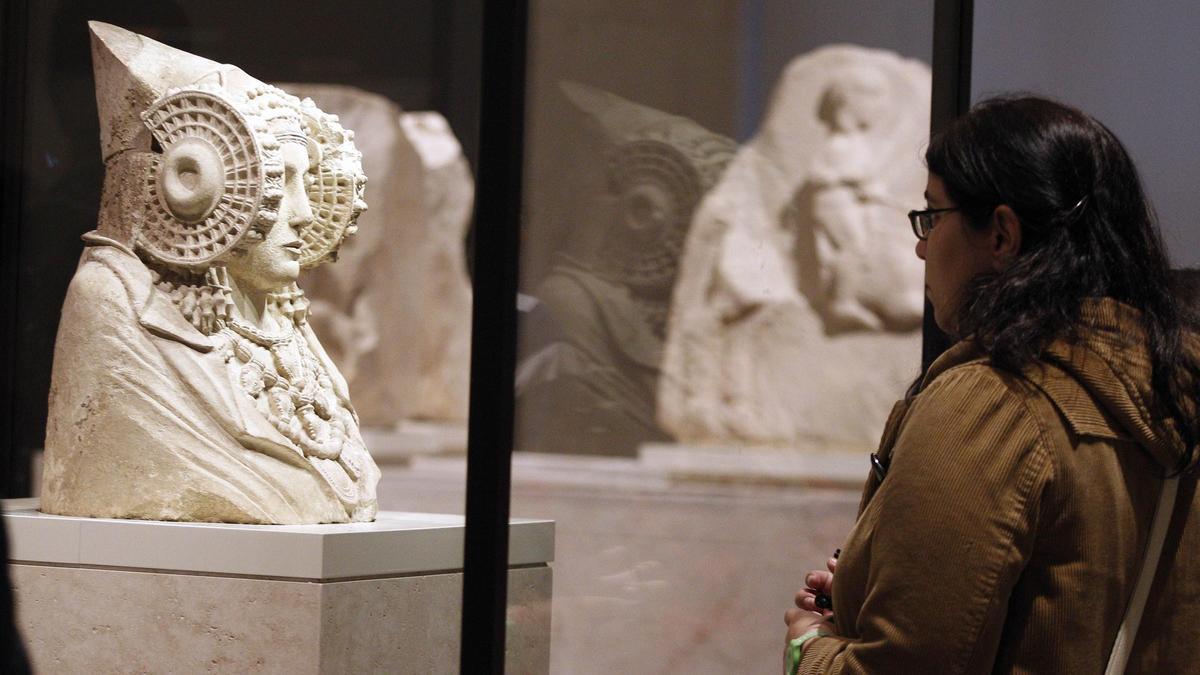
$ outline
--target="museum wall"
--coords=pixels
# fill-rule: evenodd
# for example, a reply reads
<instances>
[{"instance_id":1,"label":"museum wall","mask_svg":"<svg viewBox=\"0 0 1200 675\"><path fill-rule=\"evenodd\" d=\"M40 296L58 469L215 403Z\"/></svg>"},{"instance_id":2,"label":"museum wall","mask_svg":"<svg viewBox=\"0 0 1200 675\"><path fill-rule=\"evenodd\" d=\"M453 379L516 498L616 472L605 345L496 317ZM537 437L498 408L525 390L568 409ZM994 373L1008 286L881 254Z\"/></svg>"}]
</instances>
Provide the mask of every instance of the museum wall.
<instances>
[{"instance_id":1,"label":"museum wall","mask_svg":"<svg viewBox=\"0 0 1200 675\"><path fill-rule=\"evenodd\" d=\"M1118 0L1039 2L1035 0L975 0L971 85L973 102L996 92L1021 90L1044 94L1081 108L1108 125L1126 145L1139 168L1150 197L1157 210L1174 267L1200 266L1200 229L1196 215L1200 210L1200 193L1194 186L1200 171L1200 87L1196 87L1196 68L1200 61L1200 5L1189 0L1166 0L1150 3L1129 3Z\"/></svg>"}]
</instances>

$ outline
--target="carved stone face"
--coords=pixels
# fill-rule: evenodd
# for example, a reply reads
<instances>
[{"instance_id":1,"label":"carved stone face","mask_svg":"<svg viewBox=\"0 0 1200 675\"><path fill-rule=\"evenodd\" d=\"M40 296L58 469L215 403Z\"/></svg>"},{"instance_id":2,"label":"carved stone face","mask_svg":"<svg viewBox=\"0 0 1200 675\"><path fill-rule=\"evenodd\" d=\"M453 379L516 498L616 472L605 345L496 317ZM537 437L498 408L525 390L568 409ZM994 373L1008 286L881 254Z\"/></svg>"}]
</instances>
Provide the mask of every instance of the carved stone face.
<instances>
[{"instance_id":1,"label":"carved stone face","mask_svg":"<svg viewBox=\"0 0 1200 675\"><path fill-rule=\"evenodd\" d=\"M227 270L242 289L263 292L279 291L299 277L302 243L299 232L314 221L305 185L305 176L311 167L309 149L298 143L284 143L281 147L284 168L283 195L278 211L278 216L263 240L252 243L241 253L230 257L226 263Z\"/></svg>"},{"instance_id":2,"label":"carved stone face","mask_svg":"<svg viewBox=\"0 0 1200 675\"><path fill-rule=\"evenodd\" d=\"M824 93L819 114L822 119L831 130L838 133L853 133L865 131L874 125L876 121L887 116L887 84L876 70L866 68L854 68L845 73L842 78L832 83Z\"/></svg>"}]
</instances>

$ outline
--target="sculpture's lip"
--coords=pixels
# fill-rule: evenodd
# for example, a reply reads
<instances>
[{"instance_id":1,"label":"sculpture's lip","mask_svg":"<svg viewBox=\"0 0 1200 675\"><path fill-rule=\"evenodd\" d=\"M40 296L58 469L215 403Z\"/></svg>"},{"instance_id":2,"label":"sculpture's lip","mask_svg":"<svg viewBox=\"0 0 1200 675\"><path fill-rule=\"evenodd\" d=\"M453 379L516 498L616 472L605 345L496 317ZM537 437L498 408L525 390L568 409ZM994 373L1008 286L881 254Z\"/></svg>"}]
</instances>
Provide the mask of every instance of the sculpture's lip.
<instances>
[{"instance_id":1,"label":"sculpture's lip","mask_svg":"<svg viewBox=\"0 0 1200 675\"><path fill-rule=\"evenodd\" d=\"M303 243L299 241L294 241L283 245L282 248L299 256L302 251L303 247Z\"/></svg>"}]
</instances>

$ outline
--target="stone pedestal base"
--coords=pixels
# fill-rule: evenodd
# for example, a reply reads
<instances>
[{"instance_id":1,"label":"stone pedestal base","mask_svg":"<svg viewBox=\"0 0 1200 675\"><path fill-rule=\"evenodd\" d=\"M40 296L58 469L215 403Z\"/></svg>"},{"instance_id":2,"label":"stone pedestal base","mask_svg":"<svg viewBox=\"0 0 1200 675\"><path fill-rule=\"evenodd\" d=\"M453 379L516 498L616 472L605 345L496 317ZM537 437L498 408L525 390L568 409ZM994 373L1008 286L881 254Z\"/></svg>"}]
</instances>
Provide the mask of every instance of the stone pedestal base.
<instances>
[{"instance_id":1,"label":"stone pedestal base","mask_svg":"<svg viewBox=\"0 0 1200 675\"><path fill-rule=\"evenodd\" d=\"M19 624L37 672L457 673L459 662L462 575L461 570L462 518L435 515L383 513L375 524L255 527L68 518L42 515L24 500L5 503ZM507 673L548 673L553 524L545 521L513 521L510 549Z\"/></svg>"}]
</instances>

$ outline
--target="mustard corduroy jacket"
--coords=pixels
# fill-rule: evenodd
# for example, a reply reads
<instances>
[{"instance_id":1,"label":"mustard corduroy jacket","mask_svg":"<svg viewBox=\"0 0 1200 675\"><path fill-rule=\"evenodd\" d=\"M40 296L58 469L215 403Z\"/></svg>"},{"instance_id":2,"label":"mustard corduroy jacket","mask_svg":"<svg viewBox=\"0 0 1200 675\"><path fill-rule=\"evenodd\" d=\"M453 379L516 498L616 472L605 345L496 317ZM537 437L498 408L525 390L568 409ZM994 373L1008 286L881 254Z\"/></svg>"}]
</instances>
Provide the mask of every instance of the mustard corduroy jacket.
<instances>
[{"instance_id":1,"label":"mustard corduroy jacket","mask_svg":"<svg viewBox=\"0 0 1200 675\"><path fill-rule=\"evenodd\" d=\"M1053 343L1041 361L1020 375L996 369L969 340L958 344L933 363L917 396L897 404L886 426L878 453L888 467L885 477L868 479L856 524L843 547L832 589L837 635L808 641L800 662L800 673L1102 673L1138 574L1164 472L1175 468L1185 450L1173 426L1163 421L1150 385L1150 366L1137 311L1108 299L1086 303L1080 339ZM1128 668L1128 673L1200 673L1200 506L1194 472L1181 479L1175 511ZM1189 334L1186 347L1197 348Z\"/></svg>"}]
</instances>

